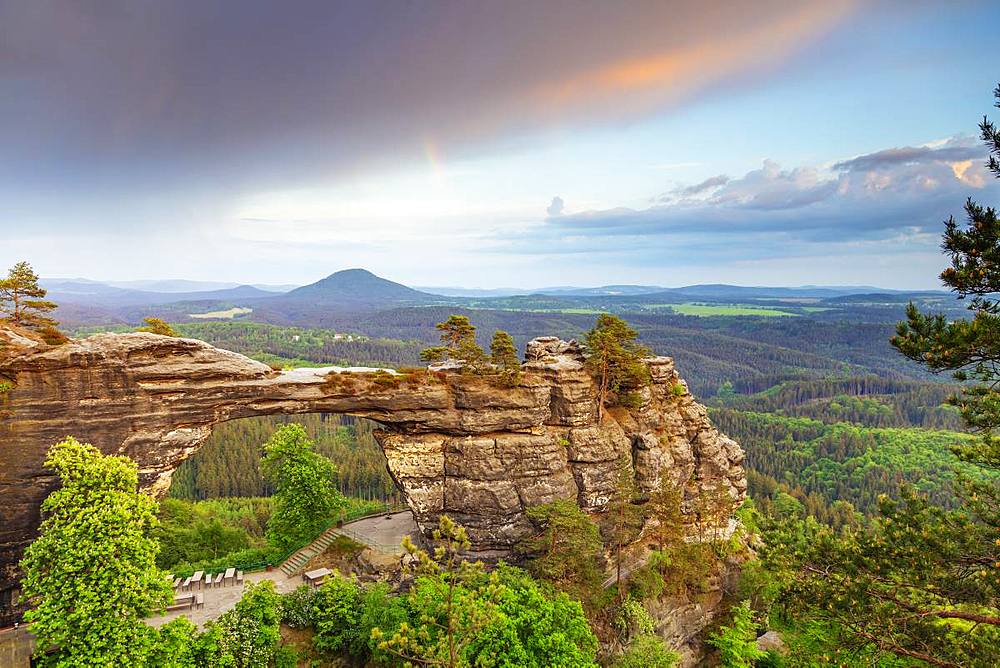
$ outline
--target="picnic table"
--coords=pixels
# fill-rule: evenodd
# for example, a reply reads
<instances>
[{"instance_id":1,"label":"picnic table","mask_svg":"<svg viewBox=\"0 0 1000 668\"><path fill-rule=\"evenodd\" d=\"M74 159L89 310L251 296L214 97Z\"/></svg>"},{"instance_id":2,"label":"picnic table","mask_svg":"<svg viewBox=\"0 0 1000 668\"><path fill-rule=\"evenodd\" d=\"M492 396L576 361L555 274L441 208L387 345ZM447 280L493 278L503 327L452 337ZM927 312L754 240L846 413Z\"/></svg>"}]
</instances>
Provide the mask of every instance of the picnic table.
<instances>
[{"instance_id":1,"label":"picnic table","mask_svg":"<svg viewBox=\"0 0 1000 668\"><path fill-rule=\"evenodd\" d=\"M302 577L304 581L310 584L317 585L321 583L332 573L331 569L323 567L304 573Z\"/></svg>"}]
</instances>

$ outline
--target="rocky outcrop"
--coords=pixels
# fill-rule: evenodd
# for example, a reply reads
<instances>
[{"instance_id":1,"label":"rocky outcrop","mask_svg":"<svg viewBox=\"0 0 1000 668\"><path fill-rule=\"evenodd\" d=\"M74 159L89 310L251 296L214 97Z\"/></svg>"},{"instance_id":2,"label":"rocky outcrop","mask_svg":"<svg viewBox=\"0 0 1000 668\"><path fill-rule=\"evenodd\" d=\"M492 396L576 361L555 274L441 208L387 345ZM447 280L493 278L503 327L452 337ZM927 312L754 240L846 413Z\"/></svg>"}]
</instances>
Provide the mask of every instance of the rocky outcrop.
<instances>
[{"instance_id":1,"label":"rocky outcrop","mask_svg":"<svg viewBox=\"0 0 1000 668\"><path fill-rule=\"evenodd\" d=\"M550 337L533 340L528 346L521 379L515 387L498 387L486 379L453 369L400 374L366 369L317 368L281 371L196 340L170 338L144 333L99 335L53 347L0 326L0 381L9 387L0 396L0 587L9 591L16 585L18 559L39 525L39 505L56 482L43 466L46 449L69 434L108 453L127 454L139 464L142 484L156 494L167 489L173 469L197 450L218 422L264 414L329 412L368 417L384 425L378 436L391 472L422 530L428 531L444 512L467 527L475 551L485 556L501 556L532 530L524 509L559 498L574 498L585 510L600 511L610 499L616 465L624 456L631 462L640 488L651 491L664 471L685 487L690 498L706 487L728 491L735 508L744 498L746 486L740 446L713 428L703 407L694 401L667 356L646 360L653 380L636 409L612 411L599 423L593 382L584 369L580 346Z\"/></svg>"}]
</instances>

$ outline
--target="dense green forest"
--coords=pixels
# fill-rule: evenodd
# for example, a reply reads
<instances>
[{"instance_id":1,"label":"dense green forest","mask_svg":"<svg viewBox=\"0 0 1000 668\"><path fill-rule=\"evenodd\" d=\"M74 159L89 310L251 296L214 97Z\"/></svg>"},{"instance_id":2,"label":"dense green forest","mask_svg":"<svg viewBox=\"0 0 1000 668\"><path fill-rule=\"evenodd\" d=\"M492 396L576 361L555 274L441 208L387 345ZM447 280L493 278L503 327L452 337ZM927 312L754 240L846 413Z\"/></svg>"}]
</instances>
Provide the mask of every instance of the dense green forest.
<instances>
[{"instance_id":1,"label":"dense green forest","mask_svg":"<svg viewBox=\"0 0 1000 668\"><path fill-rule=\"evenodd\" d=\"M171 497L190 500L245 496L252 497L270 495L274 490L262 477L260 462L263 445L281 424L300 423L315 442L315 450L337 464L337 487L345 496L391 503L398 502L398 492L386 469L385 458L372 433L379 426L371 420L331 414L311 414L296 416L273 416L242 419L217 425L212 434L195 456L183 463L174 474L170 490Z\"/></svg>"},{"instance_id":2,"label":"dense green forest","mask_svg":"<svg viewBox=\"0 0 1000 668\"><path fill-rule=\"evenodd\" d=\"M909 428L874 428L845 423L829 424L811 419L725 409L712 409L709 414L719 428L740 441L746 452L746 467L757 476L751 476L751 496L766 495L764 486L779 482L818 496L828 505L836 501L848 501L865 514L875 512L880 496L898 497L901 486L909 483L942 507L953 507L956 503L954 483L959 475L975 475L975 468L959 461L952 451L952 447L972 440L969 435L954 432Z\"/></svg>"}]
</instances>

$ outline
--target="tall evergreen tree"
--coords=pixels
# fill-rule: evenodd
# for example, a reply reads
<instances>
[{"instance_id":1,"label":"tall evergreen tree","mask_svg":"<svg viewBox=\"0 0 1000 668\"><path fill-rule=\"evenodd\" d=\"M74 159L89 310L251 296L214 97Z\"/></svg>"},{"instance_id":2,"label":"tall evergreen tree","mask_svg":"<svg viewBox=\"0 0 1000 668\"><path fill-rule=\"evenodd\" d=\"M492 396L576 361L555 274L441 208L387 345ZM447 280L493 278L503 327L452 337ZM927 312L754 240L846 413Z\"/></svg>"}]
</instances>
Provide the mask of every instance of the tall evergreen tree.
<instances>
[{"instance_id":1,"label":"tall evergreen tree","mask_svg":"<svg viewBox=\"0 0 1000 668\"><path fill-rule=\"evenodd\" d=\"M9 271L6 278L0 280L0 313L6 313L13 322L33 328L51 327L55 325L56 321L44 315L58 307L55 303L44 299L48 292L38 284L39 277L27 262L17 262Z\"/></svg>"},{"instance_id":2,"label":"tall evergreen tree","mask_svg":"<svg viewBox=\"0 0 1000 668\"><path fill-rule=\"evenodd\" d=\"M598 416L603 418L606 404L628 404L636 391L650 382L648 369L641 360L651 354L649 350L637 343L637 332L619 317L608 314L600 314L593 329L586 334L587 357L586 366L595 378L598 386Z\"/></svg>"},{"instance_id":3,"label":"tall evergreen tree","mask_svg":"<svg viewBox=\"0 0 1000 668\"><path fill-rule=\"evenodd\" d=\"M515 385L520 377L520 361L517 349L513 339L509 333L503 330L497 330L494 334L491 344L491 361L496 368L504 385Z\"/></svg>"}]
</instances>

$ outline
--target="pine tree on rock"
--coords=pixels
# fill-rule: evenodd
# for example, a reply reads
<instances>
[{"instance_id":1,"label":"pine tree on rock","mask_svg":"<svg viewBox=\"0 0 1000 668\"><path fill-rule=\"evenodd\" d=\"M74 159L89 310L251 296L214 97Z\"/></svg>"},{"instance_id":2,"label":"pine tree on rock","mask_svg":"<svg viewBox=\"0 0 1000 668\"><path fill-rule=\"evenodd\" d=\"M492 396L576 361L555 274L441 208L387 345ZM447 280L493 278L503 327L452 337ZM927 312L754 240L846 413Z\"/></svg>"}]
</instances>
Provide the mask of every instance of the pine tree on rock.
<instances>
[{"instance_id":1,"label":"pine tree on rock","mask_svg":"<svg viewBox=\"0 0 1000 668\"><path fill-rule=\"evenodd\" d=\"M509 333L503 330L497 330L494 334L490 347L492 364L496 367L502 384L508 386L516 385L520 377L520 361L517 349L513 339Z\"/></svg>"},{"instance_id":2,"label":"pine tree on rock","mask_svg":"<svg viewBox=\"0 0 1000 668\"><path fill-rule=\"evenodd\" d=\"M55 303L44 299L48 292L38 284L39 278L27 262L21 261L10 269L6 278L0 280L0 313L6 313L14 323L33 328L55 327L56 321L44 315L58 307Z\"/></svg>"},{"instance_id":3,"label":"pine tree on rock","mask_svg":"<svg viewBox=\"0 0 1000 668\"><path fill-rule=\"evenodd\" d=\"M598 383L598 417L603 419L606 405L629 405L636 400L636 391L650 383L649 369L643 364L643 359L652 355L649 349L637 343L637 332L619 317L608 314L601 314L585 338L587 350L586 366Z\"/></svg>"}]
</instances>

